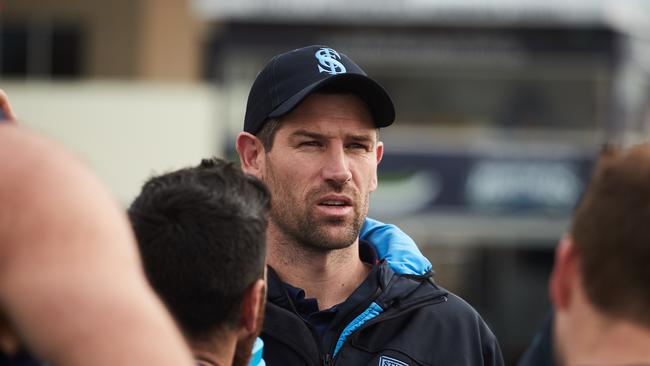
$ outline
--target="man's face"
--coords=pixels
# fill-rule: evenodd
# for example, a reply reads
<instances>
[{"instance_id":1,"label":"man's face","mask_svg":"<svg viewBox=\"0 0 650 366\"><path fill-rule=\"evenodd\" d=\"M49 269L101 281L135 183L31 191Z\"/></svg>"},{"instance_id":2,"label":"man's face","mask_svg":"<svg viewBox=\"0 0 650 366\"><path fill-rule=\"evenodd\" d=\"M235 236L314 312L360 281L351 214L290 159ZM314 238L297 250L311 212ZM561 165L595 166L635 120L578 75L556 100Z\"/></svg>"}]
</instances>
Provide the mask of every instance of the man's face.
<instances>
[{"instance_id":1,"label":"man's face","mask_svg":"<svg viewBox=\"0 0 650 366\"><path fill-rule=\"evenodd\" d=\"M348 94L312 94L282 120L281 125L275 135L272 149L264 155L265 162L262 178L271 190L273 202L270 221L285 237L310 250L323 251L348 247L355 242L368 210L369 194L377 188L376 168L383 152L383 145L377 141L377 134L370 111L358 97Z\"/></svg>"}]
</instances>

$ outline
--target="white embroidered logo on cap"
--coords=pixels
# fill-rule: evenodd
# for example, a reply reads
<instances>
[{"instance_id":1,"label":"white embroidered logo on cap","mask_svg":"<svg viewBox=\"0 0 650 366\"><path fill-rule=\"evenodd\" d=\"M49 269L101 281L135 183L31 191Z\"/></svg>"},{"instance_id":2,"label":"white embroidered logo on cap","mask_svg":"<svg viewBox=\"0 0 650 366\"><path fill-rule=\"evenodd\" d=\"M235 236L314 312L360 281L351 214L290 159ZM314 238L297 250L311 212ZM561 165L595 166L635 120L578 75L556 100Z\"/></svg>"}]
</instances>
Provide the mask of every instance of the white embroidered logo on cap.
<instances>
[{"instance_id":1,"label":"white embroidered logo on cap","mask_svg":"<svg viewBox=\"0 0 650 366\"><path fill-rule=\"evenodd\" d=\"M318 60L319 64L318 69L320 73L326 72L332 75L342 74L346 72L345 66L340 62L341 58L339 54L334 50L330 48L321 48L316 52L315 56Z\"/></svg>"},{"instance_id":2,"label":"white embroidered logo on cap","mask_svg":"<svg viewBox=\"0 0 650 366\"><path fill-rule=\"evenodd\" d=\"M389 357L384 356L381 356L379 360L379 366L410 366L406 363Z\"/></svg>"}]
</instances>

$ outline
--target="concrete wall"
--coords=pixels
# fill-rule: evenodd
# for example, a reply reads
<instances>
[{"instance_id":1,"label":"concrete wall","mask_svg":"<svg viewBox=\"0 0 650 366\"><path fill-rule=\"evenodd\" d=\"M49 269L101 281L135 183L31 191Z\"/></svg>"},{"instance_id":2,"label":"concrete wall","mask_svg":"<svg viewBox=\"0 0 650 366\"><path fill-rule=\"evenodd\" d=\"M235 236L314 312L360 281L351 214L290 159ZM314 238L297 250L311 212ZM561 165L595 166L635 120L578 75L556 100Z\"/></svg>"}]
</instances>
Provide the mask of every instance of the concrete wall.
<instances>
[{"instance_id":1,"label":"concrete wall","mask_svg":"<svg viewBox=\"0 0 650 366\"><path fill-rule=\"evenodd\" d=\"M138 66L137 73L139 78L158 80L198 80L201 75L202 50L204 34L207 28L207 24L201 22L191 14L189 0L141 0L142 14L139 24Z\"/></svg>"}]
</instances>

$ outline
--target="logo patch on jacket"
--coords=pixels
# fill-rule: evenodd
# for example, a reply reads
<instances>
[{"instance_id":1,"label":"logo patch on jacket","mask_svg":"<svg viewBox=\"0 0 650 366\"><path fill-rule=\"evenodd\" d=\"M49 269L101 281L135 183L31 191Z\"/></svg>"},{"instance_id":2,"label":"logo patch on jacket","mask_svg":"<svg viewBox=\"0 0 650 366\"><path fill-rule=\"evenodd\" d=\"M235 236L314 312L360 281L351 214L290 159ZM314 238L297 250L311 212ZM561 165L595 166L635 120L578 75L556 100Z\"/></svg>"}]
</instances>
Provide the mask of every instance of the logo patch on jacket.
<instances>
[{"instance_id":1,"label":"logo patch on jacket","mask_svg":"<svg viewBox=\"0 0 650 366\"><path fill-rule=\"evenodd\" d=\"M381 356L379 360L379 366L410 366L406 363L389 357L384 356Z\"/></svg>"}]
</instances>

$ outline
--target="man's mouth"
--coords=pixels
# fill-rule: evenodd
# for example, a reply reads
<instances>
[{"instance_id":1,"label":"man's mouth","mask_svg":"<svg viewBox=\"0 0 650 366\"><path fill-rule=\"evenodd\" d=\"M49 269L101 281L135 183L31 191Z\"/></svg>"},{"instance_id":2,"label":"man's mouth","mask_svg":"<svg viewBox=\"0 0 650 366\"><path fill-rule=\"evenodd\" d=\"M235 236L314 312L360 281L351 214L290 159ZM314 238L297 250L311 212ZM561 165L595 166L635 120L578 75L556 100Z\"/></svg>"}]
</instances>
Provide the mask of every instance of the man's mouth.
<instances>
[{"instance_id":1,"label":"man's mouth","mask_svg":"<svg viewBox=\"0 0 650 366\"><path fill-rule=\"evenodd\" d=\"M320 205L329 206L349 206L349 203L343 201L331 200L327 200L325 201L321 201L323 202L319 203Z\"/></svg>"},{"instance_id":2,"label":"man's mouth","mask_svg":"<svg viewBox=\"0 0 650 366\"><path fill-rule=\"evenodd\" d=\"M346 216L350 214L353 208L353 203L351 198L345 196L333 195L329 195L321 198L317 203L318 211L323 215L330 217L342 217Z\"/></svg>"},{"instance_id":3,"label":"man's mouth","mask_svg":"<svg viewBox=\"0 0 650 366\"><path fill-rule=\"evenodd\" d=\"M352 206L352 201L350 198L346 197L333 197L329 196L331 197L325 197L321 199L318 203L318 205L325 206L339 207Z\"/></svg>"}]
</instances>

